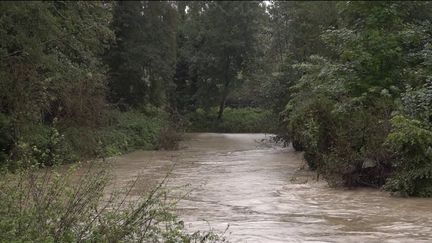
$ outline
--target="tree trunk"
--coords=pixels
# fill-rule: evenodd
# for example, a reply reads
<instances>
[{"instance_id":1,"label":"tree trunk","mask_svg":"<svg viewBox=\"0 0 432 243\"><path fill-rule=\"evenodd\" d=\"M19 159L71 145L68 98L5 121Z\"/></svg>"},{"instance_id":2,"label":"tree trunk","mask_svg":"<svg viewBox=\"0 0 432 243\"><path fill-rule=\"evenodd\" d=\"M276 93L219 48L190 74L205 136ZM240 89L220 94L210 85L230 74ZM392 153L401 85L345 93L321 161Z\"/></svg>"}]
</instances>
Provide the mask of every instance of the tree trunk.
<instances>
[{"instance_id":1,"label":"tree trunk","mask_svg":"<svg viewBox=\"0 0 432 243\"><path fill-rule=\"evenodd\" d=\"M227 95L224 94L221 101L219 108L218 116L217 118L218 120L222 120L223 114L225 107L225 106Z\"/></svg>"},{"instance_id":2,"label":"tree trunk","mask_svg":"<svg viewBox=\"0 0 432 243\"><path fill-rule=\"evenodd\" d=\"M229 92L229 84L230 86L229 74L228 74L230 66L231 61L230 60L230 56L228 55L226 55L226 63L224 75L224 89L222 95L222 99L220 104L219 109L217 120L219 121L222 120L223 114L225 107L226 100Z\"/></svg>"}]
</instances>

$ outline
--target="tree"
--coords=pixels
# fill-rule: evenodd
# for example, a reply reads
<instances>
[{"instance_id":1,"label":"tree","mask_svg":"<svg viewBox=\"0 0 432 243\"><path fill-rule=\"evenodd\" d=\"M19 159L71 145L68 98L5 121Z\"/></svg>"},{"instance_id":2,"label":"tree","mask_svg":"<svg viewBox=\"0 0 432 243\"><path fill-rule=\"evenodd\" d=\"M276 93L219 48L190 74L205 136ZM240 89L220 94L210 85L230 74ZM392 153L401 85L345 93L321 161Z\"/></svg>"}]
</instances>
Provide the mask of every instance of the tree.
<instances>
[{"instance_id":1,"label":"tree","mask_svg":"<svg viewBox=\"0 0 432 243\"><path fill-rule=\"evenodd\" d=\"M42 122L51 123L56 117L61 121L67 121L84 125L89 125L97 123L104 105L105 96L104 69L100 57L112 37L112 33L107 24L111 17L108 5L94 2L1 2L0 7L1 14L0 21L0 106L1 112L13 117L16 125L29 122L34 123Z\"/></svg>"},{"instance_id":2,"label":"tree","mask_svg":"<svg viewBox=\"0 0 432 243\"><path fill-rule=\"evenodd\" d=\"M119 1L114 8L114 17L113 26L116 37L116 43L108 53L107 58L110 69L110 77L109 84L111 92L110 100L114 102L126 103L128 105L137 106L149 103L156 106L161 106L165 104L166 96L166 89L170 85L173 74L176 57L176 12L172 3L159 1Z\"/></svg>"},{"instance_id":3,"label":"tree","mask_svg":"<svg viewBox=\"0 0 432 243\"><path fill-rule=\"evenodd\" d=\"M321 37L323 31L337 26L338 22L338 15L336 6L336 2L326 1L309 2L305 1L273 1L269 8L270 22L268 26L270 34L270 47L266 54L266 63L271 64L269 83L267 86L267 96L276 112L281 112L283 108L290 99L290 94L289 89L295 82L301 78L302 73L292 66L306 61L312 55L318 55L326 57L331 56L333 53Z\"/></svg>"},{"instance_id":4,"label":"tree","mask_svg":"<svg viewBox=\"0 0 432 243\"><path fill-rule=\"evenodd\" d=\"M302 63L293 66L302 76L288 89L290 99L283 114L289 134L294 142L298 142L305 151L305 158L312 168L317 168L330 182L350 186L366 185L379 187L386 183L387 179L392 176L390 190L404 190L412 195L417 195L420 190L422 195L429 195L431 182L429 174L430 168L425 162L429 156L427 150L431 140L423 139L429 135L428 125L398 117L392 119L393 113L400 112L399 107L401 95L407 84L418 86L430 78L425 68L428 64L428 40L430 40L430 3L425 2L412 4L397 2L378 2L371 5L365 2L341 2L336 5L338 14L337 25L322 31L320 35L330 55L320 53L311 56ZM407 161L417 161L419 166L411 166ZM393 146L390 151L385 144L386 140ZM415 148L422 148L421 152L416 152ZM429 185L421 188L417 185ZM414 101L411 105L418 106Z\"/></svg>"},{"instance_id":5,"label":"tree","mask_svg":"<svg viewBox=\"0 0 432 243\"><path fill-rule=\"evenodd\" d=\"M200 51L203 46L203 31L204 27L202 23L202 15L206 3L199 1L182 1L177 2L178 16L177 41L177 57L176 68L173 80L175 87L171 91L170 97L171 99L171 105L182 112L193 111L198 104L197 103L198 79L200 68L202 64L199 60Z\"/></svg>"},{"instance_id":6,"label":"tree","mask_svg":"<svg viewBox=\"0 0 432 243\"><path fill-rule=\"evenodd\" d=\"M219 105L218 120L222 119L224 109L231 90L236 88L244 79L246 67L252 62L256 56L258 45L258 34L260 30L260 19L264 13L264 7L258 2L243 2L215 1L206 3L202 18L203 24L203 42L198 59L203 63L200 72L201 76L199 82L199 94L202 100L208 99L202 103L212 103L216 100L219 100ZM209 97L218 97L215 99L209 99Z\"/></svg>"},{"instance_id":7,"label":"tree","mask_svg":"<svg viewBox=\"0 0 432 243\"><path fill-rule=\"evenodd\" d=\"M0 2L0 93L0 160L7 159L16 159L23 154L20 148L38 145L38 150L34 149L32 153L41 155L40 164L48 160L53 163L52 159L56 149L54 145L58 143L61 137L53 127L98 127L102 122L105 109L105 68L100 58L113 37L108 25L111 19L110 4L104 4L100 2Z\"/></svg>"}]
</instances>

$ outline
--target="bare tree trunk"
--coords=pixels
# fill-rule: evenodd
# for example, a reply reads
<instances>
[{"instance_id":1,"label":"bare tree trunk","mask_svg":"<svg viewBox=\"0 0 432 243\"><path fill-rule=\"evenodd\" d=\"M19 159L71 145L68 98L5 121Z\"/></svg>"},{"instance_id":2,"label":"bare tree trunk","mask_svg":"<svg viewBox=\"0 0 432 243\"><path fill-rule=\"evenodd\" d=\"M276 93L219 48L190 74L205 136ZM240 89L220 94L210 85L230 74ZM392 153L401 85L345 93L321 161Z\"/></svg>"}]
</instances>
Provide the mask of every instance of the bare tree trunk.
<instances>
[{"instance_id":1,"label":"bare tree trunk","mask_svg":"<svg viewBox=\"0 0 432 243\"><path fill-rule=\"evenodd\" d=\"M218 120L222 120L223 114L225 107L225 105L227 97L227 93L225 90L219 107L218 117L217 118Z\"/></svg>"},{"instance_id":2,"label":"bare tree trunk","mask_svg":"<svg viewBox=\"0 0 432 243\"><path fill-rule=\"evenodd\" d=\"M223 114L225 107L227 96L228 98L230 80L229 79L229 74L228 74L230 66L230 56L228 55L226 55L226 64L224 76L224 89L222 95L222 99L219 108L219 110L217 119L218 121L222 120Z\"/></svg>"}]
</instances>

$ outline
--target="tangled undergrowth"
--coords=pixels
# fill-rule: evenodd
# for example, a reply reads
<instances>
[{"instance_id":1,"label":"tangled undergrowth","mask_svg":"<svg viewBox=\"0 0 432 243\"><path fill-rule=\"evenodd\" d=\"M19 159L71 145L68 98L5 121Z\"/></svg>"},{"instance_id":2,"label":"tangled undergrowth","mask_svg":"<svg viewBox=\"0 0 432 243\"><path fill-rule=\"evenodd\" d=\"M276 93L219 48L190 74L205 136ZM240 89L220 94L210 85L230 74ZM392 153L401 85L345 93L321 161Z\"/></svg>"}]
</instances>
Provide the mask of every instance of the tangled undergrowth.
<instances>
[{"instance_id":1,"label":"tangled undergrowth","mask_svg":"<svg viewBox=\"0 0 432 243\"><path fill-rule=\"evenodd\" d=\"M111 193L106 192L112 178L110 170L105 163L91 162L90 165L73 166L68 169L64 167L42 168L34 166L11 173L3 172L0 182L0 200L2 204L0 208L0 242L222 242L226 241L222 235L211 230L207 232L189 232L185 229L184 224L177 216L172 213L177 201L169 196L170 191L165 186L166 179L149 192L132 197L131 193L140 181L140 177L137 177L125 187L116 189Z\"/></svg>"}]
</instances>

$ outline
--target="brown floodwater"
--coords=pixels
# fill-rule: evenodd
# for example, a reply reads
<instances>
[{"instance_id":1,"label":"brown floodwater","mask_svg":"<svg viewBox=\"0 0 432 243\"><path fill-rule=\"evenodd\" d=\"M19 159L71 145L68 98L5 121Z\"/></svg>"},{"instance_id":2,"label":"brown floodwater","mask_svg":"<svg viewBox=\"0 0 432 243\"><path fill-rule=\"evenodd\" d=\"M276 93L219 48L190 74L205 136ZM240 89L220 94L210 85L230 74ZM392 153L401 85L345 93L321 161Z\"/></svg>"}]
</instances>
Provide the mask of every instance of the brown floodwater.
<instances>
[{"instance_id":1,"label":"brown floodwater","mask_svg":"<svg viewBox=\"0 0 432 243\"><path fill-rule=\"evenodd\" d=\"M139 173L144 179L139 181L138 187L145 189L160 182L171 169L168 185L173 191L190 193L178 203L178 214L190 230L205 230L212 229L223 231L229 226L226 236L232 242L432 242L432 199L390 197L386 192L369 189L343 190L329 188L325 182L315 180L312 173L302 169L304 162L300 153L294 152L292 148L284 148L263 141L270 136L263 134L225 134L197 133L187 134L178 151L138 151L116 158L114 164L114 175L118 183L125 183L134 179Z\"/></svg>"}]
</instances>

